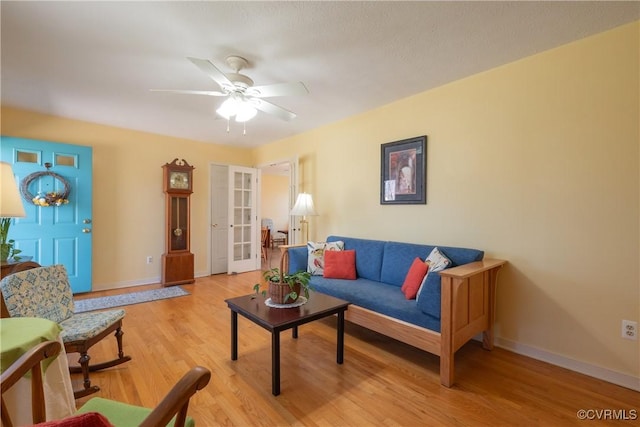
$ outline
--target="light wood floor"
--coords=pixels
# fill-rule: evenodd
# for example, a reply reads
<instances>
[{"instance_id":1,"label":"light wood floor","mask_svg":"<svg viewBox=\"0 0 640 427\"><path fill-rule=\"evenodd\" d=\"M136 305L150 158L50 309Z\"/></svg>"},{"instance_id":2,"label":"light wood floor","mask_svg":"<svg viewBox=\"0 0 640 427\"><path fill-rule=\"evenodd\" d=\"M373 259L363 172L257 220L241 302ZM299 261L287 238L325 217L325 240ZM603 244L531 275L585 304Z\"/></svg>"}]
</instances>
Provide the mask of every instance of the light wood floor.
<instances>
[{"instance_id":1,"label":"light wood floor","mask_svg":"<svg viewBox=\"0 0 640 427\"><path fill-rule=\"evenodd\" d=\"M640 410L640 393L582 375L497 348L489 353L472 341L456 353L457 384L450 389L440 386L437 357L351 324L346 325L345 364L335 364L335 319L326 319L301 326L299 339L293 340L287 331L281 335L281 396L271 396L270 333L239 316L239 360L230 361L230 314L224 299L251 293L253 284L261 278L259 271L232 276L217 275L197 280L195 284L183 286L191 295L125 307L124 338L126 353L134 357L131 362L102 372L92 373L92 380L102 388L100 396L152 408L191 366L202 365L212 370L212 381L192 401L189 412L200 426L402 426L629 425L635 422L607 421L579 421L576 414L579 409ZM95 362L114 355L115 340L109 339L91 353ZM122 290L85 294L80 299L159 287L151 285ZM77 400L79 407L89 398Z\"/></svg>"}]
</instances>

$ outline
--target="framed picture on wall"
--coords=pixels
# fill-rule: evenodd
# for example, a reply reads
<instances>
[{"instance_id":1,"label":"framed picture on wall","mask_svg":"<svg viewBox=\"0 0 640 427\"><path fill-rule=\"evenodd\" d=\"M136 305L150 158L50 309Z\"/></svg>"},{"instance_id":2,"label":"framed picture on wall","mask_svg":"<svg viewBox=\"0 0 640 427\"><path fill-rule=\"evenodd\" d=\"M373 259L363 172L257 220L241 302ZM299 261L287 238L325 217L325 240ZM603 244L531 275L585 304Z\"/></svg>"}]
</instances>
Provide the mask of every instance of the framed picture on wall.
<instances>
[{"instance_id":1,"label":"framed picture on wall","mask_svg":"<svg viewBox=\"0 0 640 427\"><path fill-rule=\"evenodd\" d=\"M381 144L381 167L380 204L426 204L426 135L388 143Z\"/></svg>"}]
</instances>

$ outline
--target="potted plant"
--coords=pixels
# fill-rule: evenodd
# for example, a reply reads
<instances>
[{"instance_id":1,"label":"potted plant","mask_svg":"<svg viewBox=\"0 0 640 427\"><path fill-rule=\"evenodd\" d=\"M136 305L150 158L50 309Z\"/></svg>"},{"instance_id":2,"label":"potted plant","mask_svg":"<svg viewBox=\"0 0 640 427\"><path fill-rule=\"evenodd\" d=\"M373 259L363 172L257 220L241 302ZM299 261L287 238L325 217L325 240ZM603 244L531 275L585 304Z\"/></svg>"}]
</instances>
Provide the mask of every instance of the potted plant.
<instances>
[{"instance_id":1,"label":"potted plant","mask_svg":"<svg viewBox=\"0 0 640 427\"><path fill-rule=\"evenodd\" d=\"M259 293L266 297L268 294L274 304L285 304L295 302L302 293L304 293L305 298L309 299L309 291L313 290L309 282L312 275L306 271L299 271L292 274L281 274L280 268L273 268L263 273L263 277L267 282L268 290L260 290L260 284L255 284L253 289L257 294Z\"/></svg>"},{"instance_id":2,"label":"potted plant","mask_svg":"<svg viewBox=\"0 0 640 427\"><path fill-rule=\"evenodd\" d=\"M12 239L8 240L8 236L9 228L11 224L12 218L2 217L0 220L0 261L6 261L23 251L14 248L15 241Z\"/></svg>"}]
</instances>

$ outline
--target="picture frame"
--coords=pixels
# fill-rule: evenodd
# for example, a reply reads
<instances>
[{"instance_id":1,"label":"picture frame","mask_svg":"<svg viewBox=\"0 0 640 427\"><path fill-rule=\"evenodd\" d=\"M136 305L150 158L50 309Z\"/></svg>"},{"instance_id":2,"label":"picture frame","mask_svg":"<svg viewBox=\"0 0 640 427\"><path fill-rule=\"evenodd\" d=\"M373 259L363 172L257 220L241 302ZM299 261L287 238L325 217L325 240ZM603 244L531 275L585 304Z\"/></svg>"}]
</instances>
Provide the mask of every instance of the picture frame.
<instances>
[{"instance_id":1,"label":"picture frame","mask_svg":"<svg viewBox=\"0 0 640 427\"><path fill-rule=\"evenodd\" d=\"M412 138L381 144L380 204L385 205L410 204L426 204L426 157L426 135Z\"/></svg>"}]
</instances>

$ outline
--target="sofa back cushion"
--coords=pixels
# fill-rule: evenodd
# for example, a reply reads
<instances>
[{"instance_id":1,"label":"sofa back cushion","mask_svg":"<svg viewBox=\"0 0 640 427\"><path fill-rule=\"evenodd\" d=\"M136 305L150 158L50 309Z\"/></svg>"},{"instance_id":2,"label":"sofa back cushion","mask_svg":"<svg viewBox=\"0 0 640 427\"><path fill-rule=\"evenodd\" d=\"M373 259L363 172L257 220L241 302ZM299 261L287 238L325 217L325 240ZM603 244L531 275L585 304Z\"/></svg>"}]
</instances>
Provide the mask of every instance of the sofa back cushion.
<instances>
[{"instance_id":1,"label":"sofa back cushion","mask_svg":"<svg viewBox=\"0 0 640 427\"><path fill-rule=\"evenodd\" d=\"M344 250L355 250L356 266L357 277L377 281L381 281L381 273L385 241L363 239L338 236L328 236L326 242L340 241L344 241ZM409 265L413 260L411 258Z\"/></svg>"},{"instance_id":2,"label":"sofa back cushion","mask_svg":"<svg viewBox=\"0 0 640 427\"><path fill-rule=\"evenodd\" d=\"M380 281L398 286L402 285L414 259L418 257L423 260L431 253L435 246L408 243L394 242L386 242L385 244L381 275ZM484 252L479 250L473 249L441 246L437 246L442 253L453 262L450 267L453 267L471 262L482 260Z\"/></svg>"},{"instance_id":3,"label":"sofa back cushion","mask_svg":"<svg viewBox=\"0 0 640 427\"><path fill-rule=\"evenodd\" d=\"M416 244L395 242L385 242L384 252L381 275L381 281L396 286L401 287L415 258L419 258L424 261L431 251L430 246Z\"/></svg>"},{"instance_id":4,"label":"sofa back cushion","mask_svg":"<svg viewBox=\"0 0 640 427\"><path fill-rule=\"evenodd\" d=\"M417 306L422 312L431 316L437 319L441 319L441 276L436 272L429 272L419 292L417 300ZM445 256L453 262L449 267L453 267L473 262L482 260L484 255L483 251L472 249L438 246L438 250Z\"/></svg>"}]
</instances>

